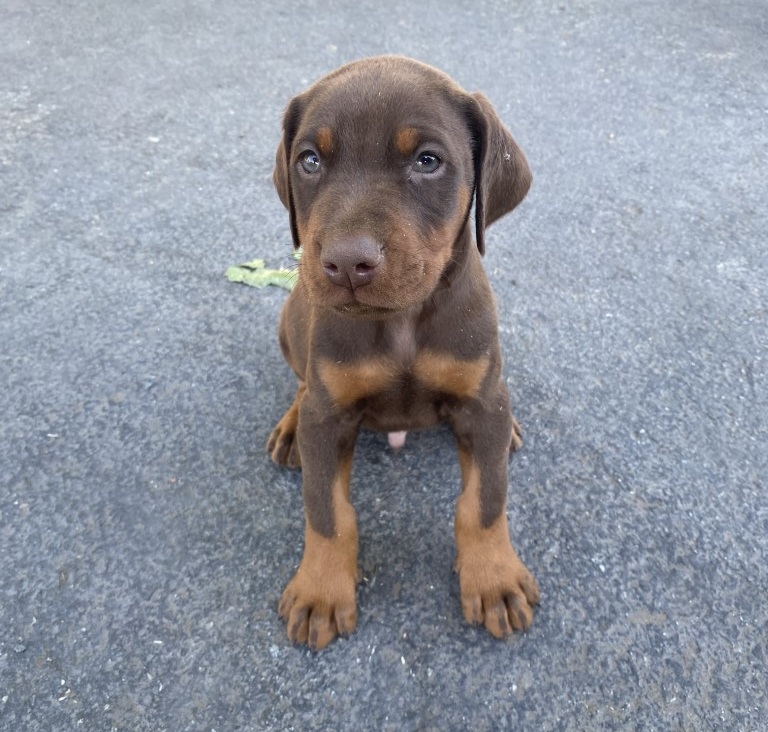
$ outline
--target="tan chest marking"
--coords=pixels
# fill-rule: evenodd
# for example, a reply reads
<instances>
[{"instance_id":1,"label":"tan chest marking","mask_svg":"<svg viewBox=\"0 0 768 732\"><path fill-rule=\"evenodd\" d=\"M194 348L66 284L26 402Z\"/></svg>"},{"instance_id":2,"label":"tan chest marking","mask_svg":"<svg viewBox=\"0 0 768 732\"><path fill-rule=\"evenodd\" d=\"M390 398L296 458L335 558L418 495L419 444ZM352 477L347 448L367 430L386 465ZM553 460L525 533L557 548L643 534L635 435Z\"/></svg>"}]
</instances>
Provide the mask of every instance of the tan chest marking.
<instances>
[{"instance_id":1,"label":"tan chest marking","mask_svg":"<svg viewBox=\"0 0 768 732\"><path fill-rule=\"evenodd\" d=\"M361 399L384 390L398 377L398 369L396 365L386 358L375 358L351 364L321 361L318 369L320 377L334 402L341 407L349 407Z\"/></svg>"},{"instance_id":2,"label":"tan chest marking","mask_svg":"<svg viewBox=\"0 0 768 732\"><path fill-rule=\"evenodd\" d=\"M413 373L417 380L432 390L446 393L461 398L473 398L477 396L489 366L489 356L483 356L471 361L460 360L448 355L427 351L423 351L417 355L413 368Z\"/></svg>"},{"instance_id":3,"label":"tan chest marking","mask_svg":"<svg viewBox=\"0 0 768 732\"><path fill-rule=\"evenodd\" d=\"M351 364L322 361L318 367L320 378L335 404L340 407L350 407L361 399L380 393L392 385L406 370L394 361L383 356ZM483 356L474 360L460 360L450 356L429 351L423 351L416 356L409 371L418 382L428 389L461 398L473 398L477 396L489 366L489 356Z\"/></svg>"}]
</instances>

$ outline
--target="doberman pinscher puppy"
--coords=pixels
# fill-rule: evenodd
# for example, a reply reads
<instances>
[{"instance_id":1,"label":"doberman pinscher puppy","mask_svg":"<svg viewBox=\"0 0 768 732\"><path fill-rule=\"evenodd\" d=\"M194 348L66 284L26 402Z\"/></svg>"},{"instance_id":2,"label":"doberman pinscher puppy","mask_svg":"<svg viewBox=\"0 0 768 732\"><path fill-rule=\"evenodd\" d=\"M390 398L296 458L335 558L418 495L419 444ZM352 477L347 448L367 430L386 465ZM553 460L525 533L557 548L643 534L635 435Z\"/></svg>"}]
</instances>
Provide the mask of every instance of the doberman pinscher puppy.
<instances>
[{"instance_id":1,"label":"doberman pinscher puppy","mask_svg":"<svg viewBox=\"0 0 768 732\"><path fill-rule=\"evenodd\" d=\"M294 402L272 432L267 447L275 463L302 468L306 525L303 557L278 606L291 640L319 649L355 629L358 537L355 512L350 501L350 476L355 440L361 427L390 433L390 445L401 446L406 431L448 422L455 436L463 483L455 514L456 562L464 617L500 638L530 625L540 590L514 550L508 535L506 504L509 452L522 444L502 376L495 301L481 262L485 228L515 207L526 195L532 178L524 155L483 94L468 94L441 71L404 57L384 56L353 62L321 79L287 105L273 178L281 201L288 210L294 246L302 248L298 282L283 308L279 332L281 349L300 381ZM474 199L474 239L470 218Z\"/></svg>"}]
</instances>

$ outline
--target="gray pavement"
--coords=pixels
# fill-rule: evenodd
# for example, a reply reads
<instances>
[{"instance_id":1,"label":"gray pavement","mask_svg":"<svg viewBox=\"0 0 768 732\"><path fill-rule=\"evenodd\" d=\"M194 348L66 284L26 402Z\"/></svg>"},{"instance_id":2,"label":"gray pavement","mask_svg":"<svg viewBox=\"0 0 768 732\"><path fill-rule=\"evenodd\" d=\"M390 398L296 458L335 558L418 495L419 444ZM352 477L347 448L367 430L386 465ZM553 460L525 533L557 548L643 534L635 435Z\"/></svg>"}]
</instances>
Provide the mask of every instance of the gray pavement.
<instances>
[{"instance_id":1,"label":"gray pavement","mask_svg":"<svg viewBox=\"0 0 768 732\"><path fill-rule=\"evenodd\" d=\"M243 731L248 730L768 730L768 389L768 42L768 6L762 1L607 2L371 2L71 2L0 0L0 677L1 730ZM409 54L444 69L469 89L486 91L528 155L536 180L525 204L489 231L486 264L498 296L509 385L527 443L511 464L509 517L516 546L543 589L534 628L503 643L463 623L453 573L452 515L459 473L447 430L413 434L405 451L393 457L382 435L363 434L355 457L353 490L362 532L358 632L318 655L287 643L276 603L301 554L300 475L270 465L263 443L292 396L293 378L280 355L274 329L284 292L229 284L224 268L259 255L275 266L290 262L289 224L270 182L282 108L293 93L344 61L381 52Z\"/></svg>"}]
</instances>

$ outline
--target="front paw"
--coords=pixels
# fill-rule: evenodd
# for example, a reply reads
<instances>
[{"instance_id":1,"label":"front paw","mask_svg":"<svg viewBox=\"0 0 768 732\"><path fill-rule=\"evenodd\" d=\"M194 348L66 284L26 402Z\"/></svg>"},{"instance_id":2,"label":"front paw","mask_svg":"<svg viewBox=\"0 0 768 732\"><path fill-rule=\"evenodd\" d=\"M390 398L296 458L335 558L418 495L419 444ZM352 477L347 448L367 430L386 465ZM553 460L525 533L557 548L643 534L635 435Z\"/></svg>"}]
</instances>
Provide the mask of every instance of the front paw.
<instances>
[{"instance_id":1,"label":"front paw","mask_svg":"<svg viewBox=\"0 0 768 732\"><path fill-rule=\"evenodd\" d=\"M473 552L469 555L457 559L456 568L459 573L462 609L465 619L471 624L482 624L495 637L504 638L516 630L525 630L530 627L533 617L533 606L538 603L540 595L539 589L533 577L510 546L485 552Z\"/></svg>"},{"instance_id":2,"label":"front paw","mask_svg":"<svg viewBox=\"0 0 768 732\"><path fill-rule=\"evenodd\" d=\"M357 576L328 569L316 571L303 569L301 565L283 593L278 608L279 616L286 621L288 638L294 643L307 644L314 652L324 648L339 635L348 635L355 630L357 619L355 589Z\"/></svg>"}]
</instances>

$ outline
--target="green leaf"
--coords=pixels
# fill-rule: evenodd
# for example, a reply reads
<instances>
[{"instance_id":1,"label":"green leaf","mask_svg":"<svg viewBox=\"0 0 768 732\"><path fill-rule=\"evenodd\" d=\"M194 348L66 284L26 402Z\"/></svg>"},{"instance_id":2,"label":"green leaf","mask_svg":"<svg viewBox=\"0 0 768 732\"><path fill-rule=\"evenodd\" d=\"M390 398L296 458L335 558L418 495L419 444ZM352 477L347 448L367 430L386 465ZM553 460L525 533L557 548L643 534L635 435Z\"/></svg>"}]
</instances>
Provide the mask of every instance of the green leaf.
<instances>
[{"instance_id":1,"label":"green leaf","mask_svg":"<svg viewBox=\"0 0 768 732\"><path fill-rule=\"evenodd\" d=\"M272 285L281 287L290 291L295 284L298 276L296 269L274 269L266 268L264 260L255 259L241 265L230 267L225 271L225 275L229 281L261 288Z\"/></svg>"}]
</instances>

